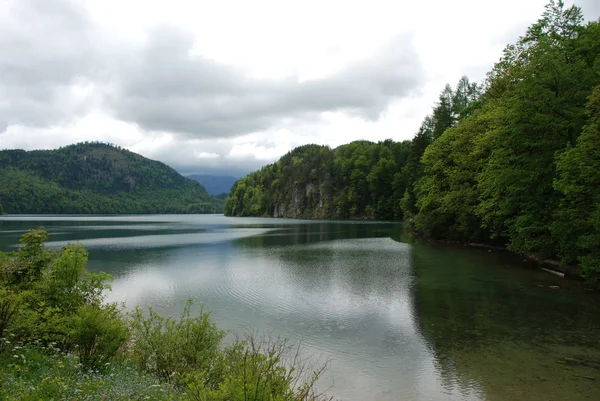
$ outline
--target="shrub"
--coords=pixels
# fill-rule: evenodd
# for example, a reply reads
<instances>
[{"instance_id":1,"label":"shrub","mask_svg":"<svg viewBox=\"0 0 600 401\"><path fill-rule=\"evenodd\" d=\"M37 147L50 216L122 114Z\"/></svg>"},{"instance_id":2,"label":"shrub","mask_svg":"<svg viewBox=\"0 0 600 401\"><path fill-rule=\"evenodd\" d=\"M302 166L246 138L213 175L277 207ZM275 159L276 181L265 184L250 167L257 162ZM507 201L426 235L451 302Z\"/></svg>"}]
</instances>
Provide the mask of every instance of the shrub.
<instances>
[{"instance_id":1,"label":"shrub","mask_svg":"<svg viewBox=\"0 0 600 401\"><path fill-rule=\"evenodd\" d=\"M75 347L76 351L83 366L87 368L102 369L109 360L115 356L129 337L128 330L124 324L120 313L115 305L110 305L103 308L87 305L80 307L70 321L71 325L70 336L71 342Z\"/></svg>"},{"instance_id":2,"label":"shrub","mask_svg":"<svg viewBox=\"0 0 600 401\"><path fill-rule=\"evenodd\" d=\"M21 298L18 294L8 289L4 288L0 288L0 339L4 337L4 333L8 326L12 323L16 316L20 306ZM2 343L0 343L0 351L2 348Z\"/></svg>"},{"instance_id":3,"label":"shrub","mask_svg":"<svg viewBox=\"0 0 600 401\"><path fill-rule=\"evenodd\" d=\"M49 264L53 257L53 252L46 250L44 244L48 236L47 232L43 229L30 230L20 238L21 246L14 255L9 255L9 259L4 261L4 269L3 275L7 285L23 289L27 289L41 278L42 274Z\"/></svg>"},{"instance_id":4,"label":"shrub","mask_svg":"<svg viewBox=\"0 0 600 401\"><path fill-rule=\"evenodd\" d=\"M70 244L62 248L52 262L50 268L46 270L42 278L37 284L35 289L49 305L61 308L64 312L73 313L82 305L92 305L100 307L104 298L104 291L111 288L105 282L113 277L105 273L91 274L85 268L88 258L88 253L79 242L78 244Z\"/></svg>"},{"instance_id":5,"label":"shrub","mask_svg":"<svg viewBox=\"0 0 600 401\"><path fill-rule=\"evenodd\" d=\"M255 332L249 332L243 340L239 340L223 350L224 360L222 365L221 378L217 385L208 386L205 376L200 372L193 372L185 375L183 382L186 387L186 393L193 399L199 401L314 401L330 399L316 391L316 382L329 364L321 364L302 357L301 348L292 346L287 340L268 336L259 337Z\"/></svg>"},{"instance_id":6,"label":"shrub","mask_svg":"<svg viewBox=\"0 0 600 401\"><path fill-rule=\"evenodd\" d=\"M30 292L21 293L23 301L18 314L11 325L10 332L14 340L27 343L37 341L45 344L56 343L63 348L67 349L68 323L69 315L64 314L62 310L59 308L49 306L42 301L38 301L34 294Z\"/></svg>"},{"instance_id":7,"label":"shrub","mask_svg":"<svg viewBox=\"0 0 600 401\"><path fill-rule=\"evenodd\" d=\"M219 330L209 318L209 314L200 309L199 317L191 317L191 310L192 302L189 300L179 320L169 317L161 317L150 307L147 318L141 309L137 308L132 314L131 325L133 337L133 358L139 368L163 378L165 380L177 382L185 375L194 371L204 372L207 381L219 380L214 377L221 362L220 344L226 334L224 330Z\"/></svg>"}]
</instances>

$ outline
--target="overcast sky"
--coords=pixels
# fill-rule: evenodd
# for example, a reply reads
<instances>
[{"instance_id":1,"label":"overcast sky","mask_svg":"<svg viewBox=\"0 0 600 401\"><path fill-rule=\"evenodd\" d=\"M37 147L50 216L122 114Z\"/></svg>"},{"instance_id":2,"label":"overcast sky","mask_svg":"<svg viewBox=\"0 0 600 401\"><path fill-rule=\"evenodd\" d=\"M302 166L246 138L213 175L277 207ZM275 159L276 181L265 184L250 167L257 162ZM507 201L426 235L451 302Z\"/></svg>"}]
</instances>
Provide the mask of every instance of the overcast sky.
<instances>
[{"instance_id":1,"label":"overcast sky","mask_svg":"<svg viewBox=\"0 0 600 401\"><path fill-rule=\"evenodd\" d=\"M98 140L114 143L171 165L183 173L210 173L242 175L272 161L297 146L308 143L326 144L333 147L355 140L411 139L446 83L454 85L463 74L477 82L485 76L507 43L515 41L542 13L547 0L419 0L289 0L0 0L0 148L47 149L87 140ZM600 14L600 0L579 0L587 19L597 19Z\"/></svg>"}]
</instances>

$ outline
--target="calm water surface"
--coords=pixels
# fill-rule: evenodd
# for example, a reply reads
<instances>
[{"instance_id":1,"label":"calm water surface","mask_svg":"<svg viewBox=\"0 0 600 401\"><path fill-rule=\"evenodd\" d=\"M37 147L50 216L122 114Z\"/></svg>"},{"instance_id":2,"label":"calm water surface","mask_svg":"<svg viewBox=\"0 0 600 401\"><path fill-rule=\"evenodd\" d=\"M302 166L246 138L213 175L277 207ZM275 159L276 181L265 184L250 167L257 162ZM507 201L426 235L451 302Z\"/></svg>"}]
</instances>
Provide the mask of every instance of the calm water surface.
<instances>
[{"instance_id":1,"label":"calm water surface","mask_svg":"<svg viewBox=\"0 0 600 401\"><path fill-rule=\"evenodd\" d=\"M600 297L581 286L526 267L521 259L496 252L408 243L398 224L384 223L303 221L248 218L228 218L218 215L158 216L21 216L0 218L0 251L14 250L20 236L27 228L45 226L50 232L49 246L59 247L73 241L82 241L90 253L89 270L110 272L115 278L109 300L126 302L127 307L152 306L164 314L178 314L190 297L211 310L220 327L242 334L248 327L303 342L306 354L330 360L332 366L320 384L338 399L352 401L395 400L600 400ZM560 291L548 288L559 284Z\"/></svg>"}]
</instances>

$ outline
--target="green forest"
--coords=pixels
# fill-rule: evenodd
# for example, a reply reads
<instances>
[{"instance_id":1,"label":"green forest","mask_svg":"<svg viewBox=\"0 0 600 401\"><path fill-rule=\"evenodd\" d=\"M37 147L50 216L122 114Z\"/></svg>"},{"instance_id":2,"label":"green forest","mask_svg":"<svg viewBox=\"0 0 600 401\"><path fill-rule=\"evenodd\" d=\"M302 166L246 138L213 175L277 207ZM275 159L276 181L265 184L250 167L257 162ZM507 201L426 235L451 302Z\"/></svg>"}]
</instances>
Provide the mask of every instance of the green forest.
<instances>
[{"instance_id":1,"label":"green forest","mask_svg":"<svg viewBox=\"0 0 600 401\"><path fill-rule=\"evenodd\" d=\"M0 150L0 213L21 214L89 214L196 213L214 213L222 211L222 201L211 196L199 183L181 176L178 172L161 162L150 160L127 150L107 144L86 142L60 148L56 150L37 150L33 151L13 150Z\"/></svg>"},{"instance_id":2,"label":"green forest","mask_svg":"<svg viewBox=\"0 0 600 401\"><path fill-rule=\"evenodd\" d=\"M332 149L324 146L308 145L293 150L274 163L237 181L226 200L225 213L232 216L267 216L280 217L402 220L413 232L428 239L500 245L520 254L526 254L542 259L556 259L591 281L600 282L600 25L598 21L584 23L581 11L577 6L566 8L562 2L551 0L543 14L516 43L507 45L499 60L481 83L473 83L463 76L455 87L447 85L440 94L431 114L426 117L412 141L355 142Z\"/></svg>"}]
</instances>

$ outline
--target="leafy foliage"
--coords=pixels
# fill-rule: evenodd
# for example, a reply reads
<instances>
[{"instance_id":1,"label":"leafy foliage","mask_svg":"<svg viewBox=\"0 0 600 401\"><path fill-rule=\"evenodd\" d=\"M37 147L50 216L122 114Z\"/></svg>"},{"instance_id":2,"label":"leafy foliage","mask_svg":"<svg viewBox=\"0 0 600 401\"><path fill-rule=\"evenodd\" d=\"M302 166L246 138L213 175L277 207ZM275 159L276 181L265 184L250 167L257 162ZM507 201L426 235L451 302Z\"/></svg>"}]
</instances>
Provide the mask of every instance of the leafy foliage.
<instances>
[{"instance_id":1,"label":"leafy foliage","mask_svg":"<svg viewBox=\"0 0 600 401\"><path fill-rule=\"evenodd\" d=\"M598 228L598 187L600 180L598 121L598 86L600 82L600 25L597 21L582 26L581 11L576 7L565 8L561 1L550 1L543 15L516 44L507 46L503 57L489 74L482 94L459 118L457 124L447 128L437 139L434 135L419 161L424 167L414 178L414 203L404 202L405 214L412 216L411 225L416 231L430 238L467 242L471 241L504 244L516 252L531 254L541 258L557 258L592 281L598 281L600 269L600 232ZM434 112L432 127L438 123Z\"/></svg>"},{"instance_id":2,"label":"leafy foliage","mask_svg":"<svg viewBox=\"0 0 600 401\"><path fill-rule=\"evenodd\" d=\"M425 173L425 165L422 159L429 145L442 136L445 131L457 125L459 118L469 116L479 107L478 98L480 94L480 89L478 85L470 82L467 77L462 77L457 84L454 91L448 84L439 96L439 101L433 109L433 113L424 119L418 132L412 141L410 153L407 164L403 171L406 190L401 200L401 208L405 218L410 224L414 223L415 216L419 213L418 202L418 187Z\"/></svg>"},{"instance_id":3,"label":"leafy foliage","mask_svg":"<svg viewBox=\"0 0 600 401\"><path fill-rule=\"evenodd\" d=\"M209 314L200 310L199 316L191 317L191 302L189 302L179 320L161 317L150 308L147 317L141 309L136 309L132 315L132 327L135 340L133 348L133 360L139 369L185 389L190 399L215 401L244 400L304 401L326 399L315 391L315 384L327 365L319 365L309 364L301 358L298 348L290 347L286 340L267 338L261 341L255 333L249 333L244 340L238 339L226 347L221 347L226 332L218 329L209 319Z\"/></svg>"},{"instance_id":4,"label":"leafy foliage","mask_svg":"<svg viewBox=\"0 0 600 401\"><path fill-rule=\"evenodd\" d=\"M557 165L559 176L554 183L555 188L563 195L556 212L556 222L550 227L557 236L559 245L559 255L568 262L579 260L582 264L584 276L600 284L600 194L597 190L600 186L600 84L594 90L590 98L588 108L590 116L590 121L577 141L575 146L569 148L563 153L558 156Z\"/></svg>"},{"instance_id":5,"label":"leafy foliage","mask_svg":"<svg viewBox=\"0 0 600 401\"><path fill-rule=\"evenodd\" d=\"M424 166L423 175L417 182L415 186L417 197L416 207L417 211L413 221L414 229L430 238L441 238L465 242L485 240L490 236L482 227L481 220L474 212L479 202L480 193L476 183L477 172L481 169L481 160L487 156L486 148L480 144L479 130L492 130L495 123L494 116L485 108L475 111L471 117L455 127L449 128L442 136L427 147L422 158Z\"/></svg>"},{"instance_id":6,"label":"leafy foliage","mask_svg":"<svg viewBox=\"0 0 600 401\"><path fill-rule=\"evenodd\" d=\"M47 232L42 229L28 231L21 239L22 246L12 254L4 255L0 264L0 291L5 297L0 303L0 328L11 335L14 340L25 342L40 341L45 344L60 344L63 350L77 350L81 357L81 361L85 366L99 367L104 359L114 355L126 340L124 324L115 305L103 303L105 290L109 288L105 281L111 277L105 273L91 274L85 268L88 255L80 244L72 244L62 248L59 252L48 251L43 244L47 238Z\"/></svg>"},{"instance_id":7,"label":"leafy foliage","mask_svg":"<svg viewBox=\"0 0 600 401\"><path fill-rule=\"evenodd\" d=\"M79 359L84 366L100 368L105 366L115 356L122 346L129 338L128 328L124 325L118 309L113 305L101 308L89 305L82 305L77 310L69 323L71 330L69 334L74 346Z\"/></svg>"},{"instance_id":8,"label":"leafy foliage","mask_svg":"<svg viewBox=\"0 0 600 401\"><path fill-rule=\"evenodd\" d=\"M220 344L227 332L218 329L214 323L210 321L208 313L201 312L199 317L191 317L191 303L188 303L179 321L169 317L162 317L150 308L146 317L141 309L137 308L133 314L132 323L133 334L136 340L133 350L133 359L140 369L156 375L167 381L171 380L177 382L186 375L195 371L201 371L206 376L208 381L217 374L213 370L222 366L219 360L222 356L219 349Z\"/></svg>"},{"instance_id":9,"label":"leafy foliage","mask_svg":"<svg viewBox=\"0 0 600 401\"><path fill-rule=\"evenodd\" d=\"M186 375L184 379L187 392L195 400L209 400L213 401L242 400L260 401L265 400L288 401L331 400L315 391L315 383L328 364L311 363L300 355L300 348L293 347L284 339L267 337L260 340L255 333L249 332L243 340L238 340L232 345L225 349L220 381L213 386L204 374L196 372Z\"/></svg>"},{"instance_id":10,"label":"leafy foliage","mask_svg":"<svg viewBox=\"0 0 600 401\"><path fill-rule=\"evenodd\" d=\"M225 211L226 215L320 218L364 218L389 220L402 218L399 201L404 191L401 169L406 163L410 149L409 142L395 142L388 140L377 143L358 141L334 149L324 146L308 145L297 148L285 155L277 162L236 181L226 202Z\"/></svg>"},{"instance_id":11,"label":"leafy foliage","mask_svg":"<svg viewBox=\"0 0 600 401\"><path fill-rule=\"evenodd\" d=\"M0 150L0 203L6 211L14 214L21 213L209 213L220 212L222 202L208 194L200 184L182 176L173 169L160 162L147 159L130 151L106 144L85 142L53 150L26 151L20 150Z\"/></svg>"},{"instance_id":12,"label":"leafy foliage","mask_svg":"<svg viewBox=\"0 0 600 401\"><path fill-rule=\"evenodd\" d=\"M20 306L21 298L18 294L13 291L9 289L4 288L0 288L0 338L2 338L5 330L14 320L16 316ZM0 350L2 349L3 343L0 343Z\"/></svg>"}]
</instances>

